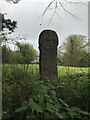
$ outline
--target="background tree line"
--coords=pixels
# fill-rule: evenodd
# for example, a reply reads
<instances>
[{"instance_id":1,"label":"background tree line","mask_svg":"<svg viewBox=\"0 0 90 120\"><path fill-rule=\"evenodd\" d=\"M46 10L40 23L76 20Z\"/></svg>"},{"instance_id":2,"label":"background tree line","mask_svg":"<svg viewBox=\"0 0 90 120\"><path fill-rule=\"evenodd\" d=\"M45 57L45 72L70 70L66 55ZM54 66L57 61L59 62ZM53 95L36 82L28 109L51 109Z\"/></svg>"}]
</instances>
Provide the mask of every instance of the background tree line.
<instances>
[{"instance_id":1,"label":"background tree line","mask_svg":"<svg viewBox=\"0 0 90 120\"><path fill-rule=\"evenodd\" d=\"M58 65L64 66L81 67L86 67L90 66L89 59L90 61L90 54L88 50L88 46L89 46L88 42L87 37L82 35L72 34L73 35L69 35L65 40L61 46L59 46L58 51L57 59L58 63ZM6 46L8 45L3 45L2 48L2 63L13 64L13 63L18 64L29 64L33 62L35 63L36 62L40 62L35 60L39 59L38 58L38 54L37 52L31 44L23 43L16 42L17 50L14 51L10 49L10 48Z\"/></svg>"},{"instance_id":2,"label":"background tree line","mask_svg":"<svg viewBox=\"0 0 90 120\"><path fill-rule=\"evenodd\" d=\"M90 53L88 49L89 45L87 37L82 35L81 35L74 34L70 35L66 38L64 42L58 49L58 63L59 65L77 67L77 66L80 67L86 67L90 66L90 62L89 64L90 58Z\"/></svg>"},{"instance_id":3,"label":"background tree line","mask_svg":"<svg viewBox=\"0 0 90 120\"><path fill-rule=\"evenodd\" d=\"M17 50L14 51L9 48L11 47L8 47L5 45L2 46L2 63L11 64L29 64L33 62L35 62L35 61L37 58L37 52L33 47L31 44L22 43L24 44L18 42L16 43L17 47Z\"/></svg>"}]
</instances>

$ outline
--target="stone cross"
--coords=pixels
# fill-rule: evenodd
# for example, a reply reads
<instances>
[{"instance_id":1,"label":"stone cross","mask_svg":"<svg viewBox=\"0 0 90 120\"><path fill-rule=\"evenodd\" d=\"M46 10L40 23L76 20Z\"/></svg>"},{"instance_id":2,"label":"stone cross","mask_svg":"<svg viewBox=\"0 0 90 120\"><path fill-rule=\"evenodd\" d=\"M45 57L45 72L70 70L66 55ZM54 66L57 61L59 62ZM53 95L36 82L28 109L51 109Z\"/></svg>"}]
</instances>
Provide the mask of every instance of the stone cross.
<instances>
[{"instance_id":1,"label":"stone cross","mask_svg":"<svg viewBox=\"0 0 90 120\"><path fill-rule=\"evenodd\" d=\"M43 30L39 36L39 48L40 52L39 59L39 63L40 75L40 79L43 79L44 81L51 80L56 80L58 79L57 70L57 51L58 41L58 37L55 31L51 30L44 30L44 32Z\"/></svg>"}]
</instances>

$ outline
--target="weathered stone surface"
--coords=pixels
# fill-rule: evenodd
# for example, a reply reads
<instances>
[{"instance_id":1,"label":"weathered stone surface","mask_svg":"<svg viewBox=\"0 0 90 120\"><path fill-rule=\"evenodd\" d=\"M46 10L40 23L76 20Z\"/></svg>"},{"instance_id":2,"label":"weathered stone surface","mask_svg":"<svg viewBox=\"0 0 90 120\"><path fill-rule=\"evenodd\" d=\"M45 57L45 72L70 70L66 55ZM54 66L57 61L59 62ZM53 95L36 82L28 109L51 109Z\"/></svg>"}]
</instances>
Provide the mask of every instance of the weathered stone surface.
<instances>
[{"instance_id":1,"label":"weathered stone surface","mask_svg":"<svg viewBox=\"0 0 90 120\"><path fill-rule=\"evenodd\" d=\"M39 61L40 75L40 79L42 79L46 81L47 80L57 80L58 75L57 74L57 51L58 41L58 37L55 31L49 30L44 30L44 32L43 30L39 36L39 48L40 52Z\"/></svg>"}]
</instances>

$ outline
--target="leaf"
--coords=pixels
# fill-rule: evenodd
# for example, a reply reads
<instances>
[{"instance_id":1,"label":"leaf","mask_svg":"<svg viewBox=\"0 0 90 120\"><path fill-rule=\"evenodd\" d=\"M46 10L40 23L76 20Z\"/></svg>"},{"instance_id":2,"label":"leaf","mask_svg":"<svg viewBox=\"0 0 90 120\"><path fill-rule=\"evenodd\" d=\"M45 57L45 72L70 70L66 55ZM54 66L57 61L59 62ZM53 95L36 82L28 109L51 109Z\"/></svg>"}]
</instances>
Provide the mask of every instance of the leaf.
<instances>
[{"instance_id":1,"label":"leaf","mask_svg":"<svg viewBox=\"0 0 90 120\"><path fill-rule=\"evenodd\" d=\"M65 118L59 113L55 114L57 115L57 118Z\"/></svg>"},{"instance_id":2,"label":"leaf","mask_svg":"<svg viewBox=\"0 0 90 120\"><path fill-rule=\"evenodd\" d=\"M83 110L79 111L84 115L89 115L89 113L85 111L81 111Z\"/></svg>"},{"instance_id":3,"label":"leaf","mask_svg":"<svg viewBox=\"0 0 90 120\"><path fill-rule=\"evenodd\" d=\"M62 106L58 103L60 102L55 102L54 107L57 112L58 109L58 112L61 107Z\"/></svg>"},{"instance_id":4,"label":"leaf","mask_svg":"<svg viewBox=\"0 0 90 120\"><path fill-rule=\"evenodd\" d=\"M75 107L74 109L75 111L84 115L89 115L89 113L85 111L78 109L80 108Z\"/></svg>"},{"instance_id":5,"label":"leaf","mask_svg":"<svg viewBox=\"0 0 90 120\"><path fill-rule=\"evenodd\" d=\"M41 106L39 106L35 101L34 103L33 99L30 99L29 102L29 104L31 108L34 112L35 109L37 112L43 112Z\"/></svg>"},{"instance_id":6,"label":"leaf","mask_svg":"<svg viewBox=\"0 0 90 120\"><path fill-rule=\"evenodd\" d=\"M68 104L67 104L61 99L58 100L66 107L69 107Z\"/></svg>"},{"instance_id":7,"label":"leaf","mask_svg":"<svg viewBox=\"0 0 90 120\"><path fill-rule=\"evenodd\" d=\"M37 97L39 102L43 102L44 100L44 94L41 94L37 95Z\"/></svg>"},{"instance_id":8,"label":"leaf","mask_svg":"<svg viewBox=\"0 0 90 120\"><path fill-rule=\"evenodd\" d=\"M70 115L69 117L67 110L66 112L62 112L61 114L63 117L64 118L70 118Z\"/></svg>"},{"instance_id":9,"label":"leaf","mask_svg":"<svg viewBox=\"0 0 90 120\"><path fill-rule=\"evenodd\" d=\"M21 105L22 106L28 106L28 102L27 101L23 101Z\"/></svg>"},{"instance_id":10,"label":"leaf","mask_svg":"<svg viewBox=\"0 0 90 120\"><path fill-rule=\"evenodd\" d=\"M54 105L52 103L48 102L47 103L47 108L51 108L54 109Z\"/></svg>"},{"instance_id":11,"label":"leaf","mask_svg":"<svg viewBox=\"0 0 90 120\"><path fill-rule=\"evenodd\" d=\"M56 92L53 90L54 91L50 91L53 96L56 96Z\"/></svg>"},{"instance_id":12,"label":"leaf","mask_svg":"<svg viewBox=\"0 0 90 120\"><path fill-rule=\"evenodd\" d=\"M73 118L79 114L73 109L71 108L66 108L66 110L67 110L69 115L70 115L71 118Z\"/></svg>"},{"instance_id":13,"label":"leaf","mask_svg":"<svg viewBox=\"0 0 90 120\"><path fill-rule=\"evenodd\" d=\"M39 88L40 88L41 93L45 94L45 92L46 94L49 88L48 86L41 84Z\"/></svg>"},{"instance_id":14,"label":"leaf","mask_svg":"<svg viewBox=\"0 0 90 120\"><path fill-rule=\"evenodd\" d=\"M55 111L53 109L49 108L45 109L47 110L51 113L54 113Z\"/></svg>"},{"instance_id":15,"label":"leaf","mask_svg":"<svg viewBox=\"0 0 90 120\"><path fill-rule=\"evenodd\" d=\"M16 110L15 112L21 112L25 111L28 107L29 106L23 106L17 109Z\"/></svg>"},{"instance_id":16,"label":"leaf","mask_svg":"<svg viewBox=\"0 0 90 120\"><path fill-rule=\"evenodd\" d=\"M14 112L21 112L25 111L28 107L28 102L27 101L23 101L21 104L21 107L15 110L17 111Z\"/></svg>"}]
</instances>

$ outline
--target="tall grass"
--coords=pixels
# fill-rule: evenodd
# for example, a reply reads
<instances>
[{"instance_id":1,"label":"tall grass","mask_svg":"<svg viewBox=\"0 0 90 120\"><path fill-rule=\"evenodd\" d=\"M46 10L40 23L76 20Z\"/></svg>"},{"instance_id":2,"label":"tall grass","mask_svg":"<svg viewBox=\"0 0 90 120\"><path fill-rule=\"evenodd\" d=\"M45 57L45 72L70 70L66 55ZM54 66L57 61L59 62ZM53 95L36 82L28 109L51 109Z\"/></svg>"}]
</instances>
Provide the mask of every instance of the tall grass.
<instances>
[{"instance_id":1,"label":"tall grass","mask_svg":"<svg viewBox=\"0 0 90 120\"><path fill-rule=\"evenodd\" d=\"M3 63L2 68L4 72L3 75L6 74L5 77L8 73L8 75L13 71L14 72L18 71L16 72L20 71L30 74L34 75L32 74L36 75L34 74L39 75L39 65L37 64L31 64L27 65L23 64L4 64ZM88 73L88 69L90 68L77 67L73 67L61 66L57 66L58 70L58 76L60 77L64 76L68 74L72 74L83 73Z\"/></svg>"}]
</instances>

